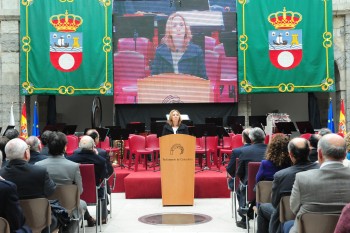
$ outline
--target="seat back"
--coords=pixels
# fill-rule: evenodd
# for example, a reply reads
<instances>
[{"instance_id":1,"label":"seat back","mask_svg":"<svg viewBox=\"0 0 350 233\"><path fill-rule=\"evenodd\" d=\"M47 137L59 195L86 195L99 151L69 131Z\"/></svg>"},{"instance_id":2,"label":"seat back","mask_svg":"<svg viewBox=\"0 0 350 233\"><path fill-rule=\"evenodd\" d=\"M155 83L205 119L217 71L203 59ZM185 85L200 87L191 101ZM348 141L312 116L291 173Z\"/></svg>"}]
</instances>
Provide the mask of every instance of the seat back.
<instances>
[{"instance_id":1,"label":"seat back","mask_svg":"<svg viewBox=\"0 0 350 233\"><path fill-rule=\"evenodd\" d=\"M133 51L122 51L114 54L114 91L115 89L114 102L117 103L128 103L129 99L126 98L130 95L130 91L134 95L136 95L137 87L137 80L143 78L147 76L145 71L146 67L144 57L143 55L137 52ZM134 103L134 99L132 97L130 103Z\"/></svg>"},{"instance_id":2,"label":"seat back","mask_svg":"<svg viewBox=\"0 0 350 233\"><path fill-rule=\"evenodd\" d=\"M0 217L0 232L6 233L10 233L10 227L8 221L4 218Z\"/></svg>"},{"instance_id":3,"label":"seat back","mask_svg":"<svg viewBox=\"0 0 350 233\"><path fill-rule=\"evenodd\" d=\"M208 36L205 36L205 50L214 50L214 48L216 45L216 39L212 37Z\"/></svg>"},{"instance_id":4,"label":"seat back","mask_svg":"<svg viewBox=\"0 0 350 233\"><path fill-rule=\"evenodd\" d=\"M61 206L65 208L69 214L70 215L72 215L73 210L78 208L80 204L80 194L78 188L78 186L74 184L69 184L65 185L57 185L55 190L54 193L48 198L51 200L58 199L61 205Z\"/></svg>"},{"instance_id":5,"label":"seat back","mask_svg":"<svg viewBox=\"0 0 350 233\"><path fill-rule=\"evenodd\" d=\"M231 141L231 148L234 149L240 147L244 145L242 141L242 134L236 134L232 136Z\"/></svg>"},{"instance_id":6,"label":"seat back","mask_svg":"<svg viewBox=\"0 0 350 233\"><path fill-rule=\"evenodd\" d=\"M271 181L259 181L256 185L256 202L259 203L271 203L272 185L273 182Z\"/></svg>"},{"instance_id":7,"label":"seat back","mask_svg":"<svg viewBox=\"0 0 350 233\"><path fill-rule=\"evenodd\" d=\"M83 191L80 197L83 200L89 205L97 205L98 200L96 184L95 177L94 165L92 164L79 164L81 176L82 177Z\"/></svg>"},{"instance_id":8,"label":"seat back","mask_svg":"<svg viewBox=\"0 0 350 233\"><path fill-rule=\"evenodd\" d=\"M248 177L247 192L247 196L246 201L249 202L253 201L256 197L256 195L254 191L254 189L256 182L256 175L259 169L261 162L249 162L248 165Z\"/></svg>"},{"instance_id":9,"label":"seat back","mask_svg":"<svg viewBox=\"0 0 350 233\"><path fill-rule=\"evenodd\" d=\"M72 155L75 149L76 150L78 148L79 144L79 138L77 136L73 135L68 135L66 136L67 138L67 147L66 151L67 155Z\"/></svg>"},{"instance_id":10,"label":"seat back","mask_svg":"<svg viewBox=\"0 0 350 233\"><path fill-rule=\"evenodd\" d=\"M110 146L110 138L107 136L106 136L104 141L100 141L99 145L97 146L100 148L105 150L109 148L110 148L111 144Z\"/></svg>"},{"instance_id":11,"label":"seat back","mask_svg":"<svg viewBox=\"0 0 350 233\"><path fill-rule=\"evenodd\" d=\"M120 38L118 41L118 52L123 51L135 51L143 55L145 60L145 64L147 64L148 66L149 61L153 58L154 54L154 50L153 45L149 40L148 38L142 37L138 37L136 40L136 44L134 38Z\"/></svg>"},{"instance_id":12,"label":"seat back","mask_svg":"<svg viewBox=\"0 0 350 233\"><path fill-rule=\"evenodd\" d=\"M282 196L282 197L279 204L279 211L280 213L279 218L281 223L282 223L289 220L294 220L295 218L295 216L290 207L290 196Z\"/></svg>"},{"instance_id":13,"label":"seat back","mask_svg":"<svg viewBox=\"0 0 350 233\"><path fill-rule=\"evenodd\" d=\"M144 136L140 135L132 135L129 139L129 145L131 153L136 153L137 150L145 149L146 145L146 140Z\"/></svg>"},{"instance_id":14,"label":"seat back","mask_svg":"<svg viewBox=\"0 0 350 233\"><path fill-rule=\"evenodd\" d=\"M320 213L303 213L298 219L298 232L301 233L333 233L335 229L340 216L340 214Z\"/></svg>"},{"instance_id":15,"label":"seat back","mask_svg":"<svg viewBox=\"0 0 350 233\"><path fill-rule=\"evenodd\" d=\"M146 147L149 148L159 148L159 137L158 139L156 134L150 134L146 136Z\"/></svg>"},{"instance_id":16,"label":"seat back","mask_svg":"<svg viewBox=\"0 0 350 233\"><path fill-rule=\"evenodd\" d=\"M26 220L26 224L32 229L33 233L39 233L45 228L50 226L51 222L51 208L49 202L47 198L35 198L33 199L29 199L19 200L19 202Z\"/></svg>"},{"instance_id":17,"label":"seat back","mask_svg":"<svg viewBox=\"0 0 350 233\"><path fill-rule=\"evenodd\" d=\"M217 154L218 138L218 136L208 136L205 138L206 137L202 137L201 146L203 148L205 148L205 143L206 145L206 149L215 154ZM206 139L206 143L205 141Z\"/></svg>"},{"instance_id":18,"label":"seat back","mask_svg":"<svg viewBox=\"0 0 350 233\"><path fill-rule=\"evenodd\" d=\"M310 138L312 134L310 133L305 133L300 135L301 138L306 138L304 139L309 140L309 138Z\"/></svg>"}]
</instances>

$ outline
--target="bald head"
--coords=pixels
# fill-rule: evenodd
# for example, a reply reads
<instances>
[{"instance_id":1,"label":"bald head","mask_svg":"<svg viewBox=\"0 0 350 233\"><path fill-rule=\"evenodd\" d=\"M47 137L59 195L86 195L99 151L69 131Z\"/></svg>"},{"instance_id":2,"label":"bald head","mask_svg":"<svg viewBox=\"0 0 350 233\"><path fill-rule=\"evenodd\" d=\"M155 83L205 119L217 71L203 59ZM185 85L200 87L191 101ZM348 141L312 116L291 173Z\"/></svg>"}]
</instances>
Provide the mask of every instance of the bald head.
<instances>
[{"instance_id":1,"label":"bald head","mask_svg":"<svg viewBox=\"0 0 350 233\"><path fill-rule=\"evenodd\" d=\"M80 141L79 144L79 148L83 149L84 150L93 150L93 149L95 145L94 140L89 136L83 136Z\"/></svg>"},{"instance_id":2,"label":"bald head","mask_svg":"<svg viewBox=\"0 0 350 233\"><path fill-rule=\"evenodd\" d=\"M21 140L23 139L16 138L11 140L6 144L5 149L5 151L7 159L11 160L16 159L21 159L26 160L26 155L28 147L28 146L25 141ZM29 152L28 153L29 155Z\"/></svg>"},{"instance_id":3,"label":"bald head","mask_svg":"<svg viewBox=\"0 0 350 233\"><path fill-rule=\"evenodd\" d=\"M308 140L307 140L303 138L297 137L298 138L294 138L289 142L288 147L288 151L292 158L294 158L295 161L292 160L294 164L296 164L302 162L308 161L308 157L310 150Z\"/></svg>"},{"instance_id":4,"label":"bald head","mask_svg":"<svg viewBox=\"0 0 350 233\"><path fill-rule=\"evenodd\" d=\"M346 155L346 144L344 138L336 134L331 133L333 134L327 134L322 137L321 138L318 143L318 153L321 154L321 161L323 156L325 160L333 160L340 161L344 160L344 159ZM319 158L320 160L320 156L319 154Z\"/></svg>"}]
</instances>

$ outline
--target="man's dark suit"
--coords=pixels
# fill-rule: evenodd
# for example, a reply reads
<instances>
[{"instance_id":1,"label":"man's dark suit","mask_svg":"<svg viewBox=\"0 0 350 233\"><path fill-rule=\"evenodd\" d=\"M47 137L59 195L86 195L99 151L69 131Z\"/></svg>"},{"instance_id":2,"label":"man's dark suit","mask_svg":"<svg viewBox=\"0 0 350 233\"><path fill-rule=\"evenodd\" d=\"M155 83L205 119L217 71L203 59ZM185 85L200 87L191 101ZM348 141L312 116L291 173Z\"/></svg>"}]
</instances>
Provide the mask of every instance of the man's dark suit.
<instances>
[{"instance_id":1,"label":"man's dark suit","mask_svg":"<svg viewBox=\"0 0 350 233\"><path fill-rule=\"evenodd\" d=\"M245 184L247 183L248 175L248 163L251 162L260 162L264 159L267 146L266 144L262 143L256 143L258 144L253 144L249 146L241 148L241 153L239 158L238 169L237 167L236 175L239 177L241 182Z\"/></svg>"},{"instance_id":2,"label":"man's dark suit","mask_svg":"<svg viewBox=\"0 0 350 233\"><path fill-rule=\"evenodd\" d=\"M31 232L30 228L26 225L23 223L25 223L25 219L18 201L17 188L15 184L9 181L1 180L0 181L0 217L2 217L6 219L9 223L10 227L10 232L12 233L17 232L15 233L20 233Z\"/></svg>"},{"instance_id":3,"label":"man's dark suit","mask_svg":"<svg viewBox=\"0 0 350 233\"><path fill-rule=\"evenodd\" d=\"M251 144L244 144L243 146L233 149L232 152L230 159L230 160L227 167L226 166L226 171L232 176L230 177L235 177L236 171L236 158L239 158L243 148L250 145Z\"/></svg>"},{"instance_id":4,"label":"man's dark suit","mask_svg":"<svg viewBox=\"0 0 350 233\"><path fill-rule=\"evenodd\" d=\"M100 148L96 148L98 152L98 155L104 158L105 159L106 167L107 170L106 171L107 177L109 177L112 173L113 175L114 169L110 161L110 157L107 152L106 150ZM81 152L81 148L76 149L73 153L73 155L77 154Z\"/></svg>"},{"instance_id":5,"label":"man's dark suit","mask_svg":"<svg viewBox=\"0 0 350 233\"><path fill-rule=\"evenodd\" d=\"M40 154L42 155L46 155L46 157L49 153L49 151L48 146L44 146L41 151Z\"/></svg>"},{"instance_id":6,"label":"man's dark suit","mask_svg":"<svg viewBox=\"0 0 350 233\"><path fill-rule=\"evenodd\" d=\"M12 182L16 184L18 189L18 194L20 199L27 199L34 198L47 197L51 195L55 191L56 185L50 178L46 168L41 167L30 164L23 160L17 159L13 159L15 160L10 160L8 164L0 170L0 174L3 178Z\"/></svg>"},{"instance_id":7,"label":"man's dark suit","mask_svg":"<svg viewBox=\"0 0 350 233\"><path fill-rule=\"evenodd\" d=\"M45 155L43 155L38 152L34 151L30 151L30 161L29 159L28 163L33 164L34 164L39 161L46 159L48 157Z\"/></svg>"},{"instance_id":8,"label":"man's dark suit","mask_svg":"<svg viewBox=\"0 0 350 233\"><path fill-rule=\"evenodd\" d=\"M269 232L277 233L281 232L281 224L279 220L279 207L280 199L285 195L290 195L295 180L295 176L298 172L305 171L312 169L318 169L319 167L318 163L308 162L297 164L285 169L283 169L275 173L272 188L271 204L262 204L261 209L263 205L270 205L274 208L269 225Z\"/></svg>"}]
</instances>

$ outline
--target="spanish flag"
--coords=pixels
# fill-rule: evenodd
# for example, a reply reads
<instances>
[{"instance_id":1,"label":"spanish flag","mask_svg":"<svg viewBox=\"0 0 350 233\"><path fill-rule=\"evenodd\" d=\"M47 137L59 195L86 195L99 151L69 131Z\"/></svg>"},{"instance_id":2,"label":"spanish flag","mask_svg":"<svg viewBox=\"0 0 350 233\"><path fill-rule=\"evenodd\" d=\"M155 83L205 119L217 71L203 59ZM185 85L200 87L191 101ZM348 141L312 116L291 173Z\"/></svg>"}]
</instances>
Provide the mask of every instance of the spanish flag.
<instances>
[{"instance_id":1,"label":"spanish flag","mask_svg":"<svg viewBox=\"0 0 350 233\"><path fill-rule=\"evenodd\" d=\"M28 138L27 121L26 106L25 101L22 106L22 112L20 122L20 137L25 139Z\"/></svg>"},{"instance_id":2,"label":"spanish flag","mask_svg":"<svg viewBox=\"0 0 350 233\"><path fill-rule=\"evenodd\" d=\"M342 98L341 100L340 112L339 117L339 126L338 133L340 133L344 135L346 135L346 121L345 112L344 101Z\"/></svg>"}]
</instances>

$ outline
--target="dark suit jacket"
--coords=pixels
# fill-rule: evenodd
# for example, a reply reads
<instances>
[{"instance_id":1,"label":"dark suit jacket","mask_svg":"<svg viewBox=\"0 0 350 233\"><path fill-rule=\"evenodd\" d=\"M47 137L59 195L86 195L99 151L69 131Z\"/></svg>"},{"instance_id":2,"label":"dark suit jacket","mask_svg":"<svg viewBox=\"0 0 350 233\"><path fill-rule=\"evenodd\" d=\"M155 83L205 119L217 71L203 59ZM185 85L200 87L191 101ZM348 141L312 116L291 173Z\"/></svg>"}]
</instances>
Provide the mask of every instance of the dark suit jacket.
<instances>
[{"instance_id":1,"label":"dark suit jacket","mask_svg":"<svg viewBox=\"0 0 350 233\"><path fill-rule=\"evenodd\" d=\"M110 157L108 153L104 150L100 148L96 148L98 152L99 153L97 154L105 159L106 167L107 170L106 171L107 177L109 177L112 173L113 175L114 169L110 161ZM76 149L73 153L74 154L72 155L77 154L81 152L81 148Z\"/></svg>"},{"instance_id":2,"label":"dark suit jacket","mask_svg":"<svg viewBox=\"0 0 350 233\"><path fill-rule=\"evenodd\" d=\"M67 159L77 163L84 164L94 164L95 173L96 185L97 187L105 177L106 179L107 177L107 173L106 162L104 158L100 156L96 155L94 151L86 150L79 150L81 151L77 153L67 157Z\"/></svg>"},{"instance_id":3,"label":"dark suit jacket","mask_svg":"<svg viewBox=\"0 0 350 233\"><path fill-rule=\"evenodd\" d=\"M231 155L230 160L227 167L226 166L226 171L232 176L230 177L235 177L236 169L236 158L240 158L239 157L242 151L242 148L251 145L249 144L244 144L242 147L236 148L232 150L232 154Z\"/></svg>"},{"instance_id":4,"label":"dark suit jacket","mask_svg":"<svg viewBox=\"0 0 350 233\"><path fill-rule=\"evenodd\" d=\"M172 128L172 126L167 123L166 123L163 128L162 135L163 136L170 134L174 134L174 132ZM188 127L184 124L180 124L180 126L179 126L177 131L176 134L189 134Z\"/></svg>"},{"instance_id":5,"label":"dark suit jacket","mask_svg":"<svg viewBox=\"0 0 350 233\"><path fill-rule=\"evenodd\" d=\"M17 188L15 184L9 181L0 180L0 217L2 217L6 219L9 223L10 227L10 232L12 233L17 232L15 233L24 232L31 232L31 231L28 226L25 225L25 219L21 208L19 204L17 190Z\"/></svg>"},{"instance_id":6,"label":"dark suit jacket","mask_svg":"<svg viewBox=\"0 0 350 233\"><path fill-rule=\"evenodd\" d=\"M184 53L178 62L178 69L179 73L184 74L188 74L207 79L205 67L204 56L202 49L197 45L190 43ZM156 50L155 57L152 63L152 70L151 68L152 75L155 75L165 73L174 73L173 62L172 55L170 49L164 44L160 44Z\"/></svg>"},{"instance_id":7,"label":"dark suit jacket","mask_svg":"<svg viewBox=\"0 0 350 233\"><path fill-rule=\"evenodd\" d=\"M26 199L46 197L46 198L52 194L55 191L56 185L50 177L46 169L42 167L37 166L27 163L27 161L18 159L14 159L9 161L9 162L5 167L0 170L0 174L3 178L12 182L16 184L18 189L18 195L20 199Z\"/></svg>"},{"instance_id":8,"label":"dark suit jacket","mask_svg":"<svg viewBox=\"0 0 350 233\"><path fill-rule=\"evenodd\" d=\"M295 176L298 172L305 171L312 169L318 169L319 167L318 163L308 162L305 163L297 164L287 168L279 171L275 173L272 188L272 198L271 202L275 210L272 214L270 222L269 231L271 233L277 233L281 232L279 217L279 207L280 199L285 195L290 195L295 180Z\"/></svg>"},{"instance_id":9,"label":"dark suit jacket","mask_svg":"<svg viewBox=\"0 0 350 233\"><path fill-rule=\"evenodd\" d=\"M251 162L260 162L264 159L267 146L266 144L262 143L256 143L258 144L253 144L249 146L244 147L241 149L241 153L239 159L238 167L236 173L242 183L247 184L248 174L248 163Z\"/></svg>"},{"instance_id":10,"label":"dark suit jacket","mask_svg":"<svg viewBox=\"0 0 350 233\"><path fill-rule=\"evenodd\" d=\"M29 159L28 163L33 164L34 164L39 161L43 160L47 158L47 156L39 153L39 152L34 151L30 151L30 161Z\"/></svg>"},{"instance_id":11,"label":"dark suit jacket","mask_svg":"<svg viewBox=\"0 0 350 233\"><path fill-rule=\"evenodd\" d=\"M317 150L318 149L314 148L310 150L309 159L311 162L315 162L318 161L318 155Z\"/></svg>"},{"instance_id":12,"label":"dark suit jacket","mask_svg":"<svg viewBox=\"0 0 350 233\"><path fill-rule=\"evenodd\" d=\"M49 153L49 150L47 146L44 146L41 151L40 154L42 155L46 155L46 157Z\"/></svg>"}]
</instances>

